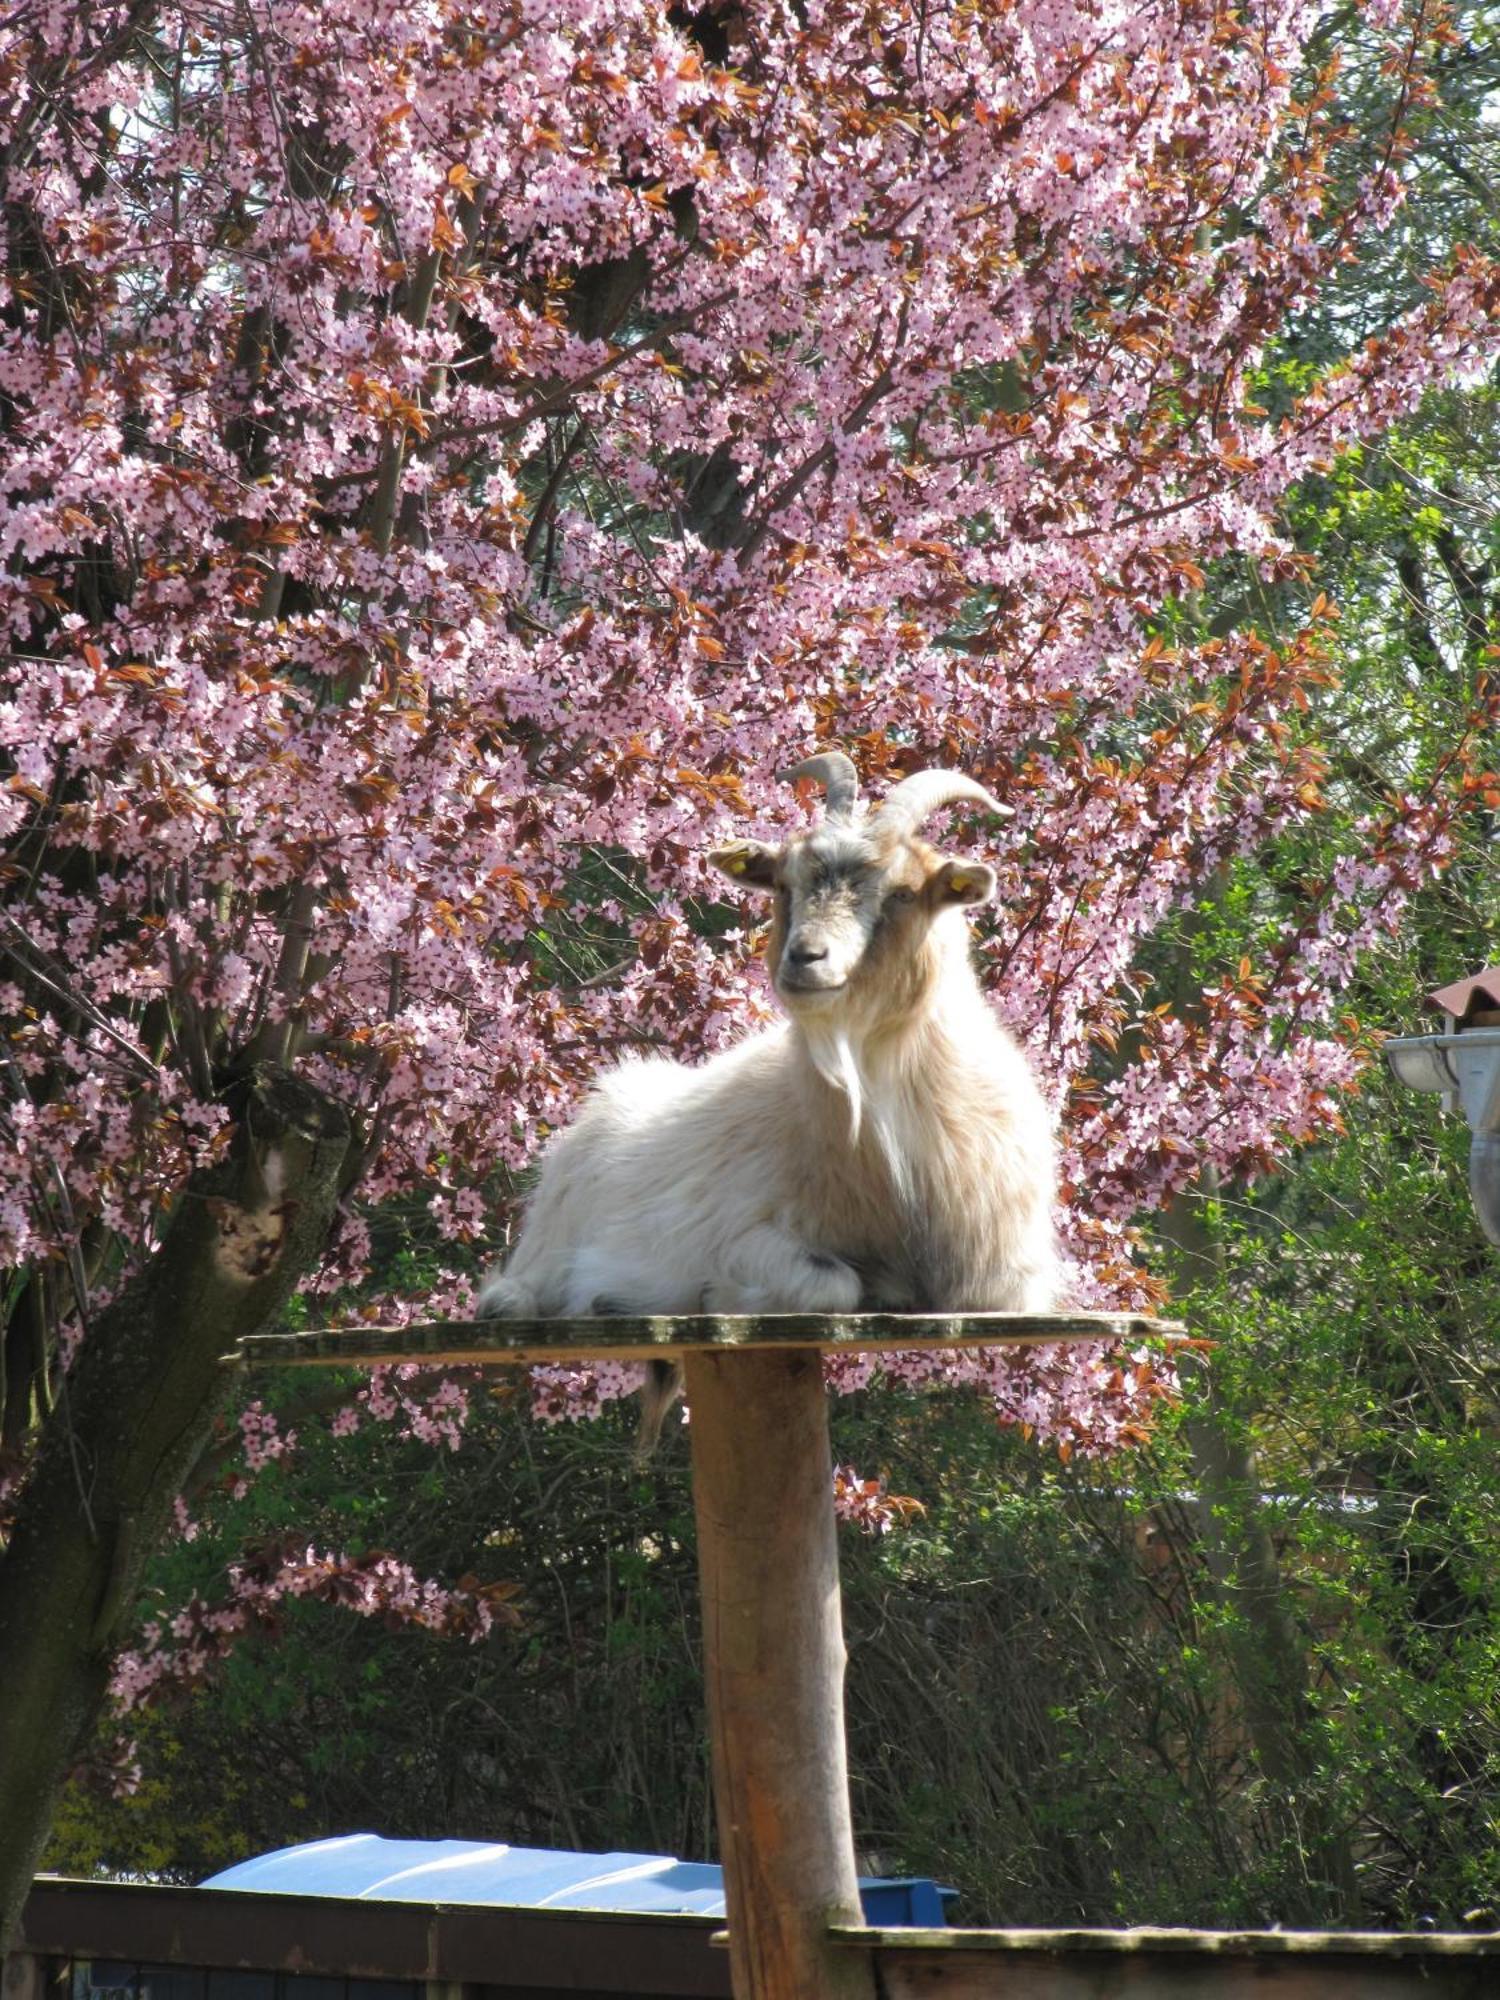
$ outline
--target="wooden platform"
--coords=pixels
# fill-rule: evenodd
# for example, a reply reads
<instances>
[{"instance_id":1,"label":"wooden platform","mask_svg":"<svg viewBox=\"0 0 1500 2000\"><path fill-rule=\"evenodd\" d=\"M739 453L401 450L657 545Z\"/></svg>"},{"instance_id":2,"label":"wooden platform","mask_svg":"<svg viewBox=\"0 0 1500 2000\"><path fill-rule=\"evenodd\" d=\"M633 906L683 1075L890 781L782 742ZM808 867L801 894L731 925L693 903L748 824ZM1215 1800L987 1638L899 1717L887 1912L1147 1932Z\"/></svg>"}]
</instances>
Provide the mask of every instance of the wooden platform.
<instances>
[{"instance_id":1,"label":"wooden platform","mask_svg":"<svg viewBox=\"0 0 1500 2000\"><path fill-rule=\"evenodd\" d=\"M397 1326L351 1326L253 1336L224 1358L226 1366L254 1369L295 1366L382 1366L414 1361L433 1366L494 1366L664 1359L684 1354L741 1350L867 1352L1046 1346L1091 1341L1113 1342L1183 1336L1182 1324L1138 1314L1098 1312L1038 1315L1014 1313L707 1316L455 1320Z\"/></svg>"}]
</instances>

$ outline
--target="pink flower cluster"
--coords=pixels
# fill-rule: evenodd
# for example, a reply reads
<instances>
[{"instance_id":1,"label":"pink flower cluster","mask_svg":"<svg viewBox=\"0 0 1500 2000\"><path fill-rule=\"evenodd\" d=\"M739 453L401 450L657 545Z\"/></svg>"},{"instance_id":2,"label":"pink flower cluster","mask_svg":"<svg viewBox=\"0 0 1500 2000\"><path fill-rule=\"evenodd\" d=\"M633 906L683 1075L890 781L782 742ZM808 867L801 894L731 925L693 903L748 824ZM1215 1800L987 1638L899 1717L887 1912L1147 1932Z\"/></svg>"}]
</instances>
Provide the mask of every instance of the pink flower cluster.
<instances>
[{"instance_id":1,"label":"pink flower cluster","mask_svg":"<svg viewBox=\"0 0 1500 2000\"><path fill-rule=\"evenodd\" d=\"M229 1567L229 1599L214 1605L196 1596L167 1621L148 1624L139 1646L118 1656L111 1680L111 1702L121 1716L202 1679L248 1631L274 1629L282 1605L289 1599L304 1598L335 1605L354 1613L477 1643L517 1621L508 1584L484 1584L467 1577L452 1589L423 1578L394 1556L381 1550L355 1557L288 1542L267 1547Z\"/></svg>"},{"instance_id":2,"label":"pink flower cluster","mask_svg":"<svg viewBox=\"0 0 1500 2000\"><path fill-rule=\"evenodd\" d=\"M834 1467L834 1511L837 1519L860 1528L865 1534L883 1534L922 1511L921 1503L907 1496L891 1495L886 1477L864 1478L849 1464Z\"/></svg>"},{"instance_id":3,"label":"pink flower cluster","mask_svg":"<svg viewBox=\"0 0 1500 2000\"><path fill-rule=\"evenodd\" d=\"M244 1465L250 1474L257 1473L269 1464L287 1455L296 1448L296 1432L291 1430L283 1431L274 1413L266 1410L259 1399L254 1399L239 1412L238 1423L242 1441Z\"/></svg>"}]
</instances>

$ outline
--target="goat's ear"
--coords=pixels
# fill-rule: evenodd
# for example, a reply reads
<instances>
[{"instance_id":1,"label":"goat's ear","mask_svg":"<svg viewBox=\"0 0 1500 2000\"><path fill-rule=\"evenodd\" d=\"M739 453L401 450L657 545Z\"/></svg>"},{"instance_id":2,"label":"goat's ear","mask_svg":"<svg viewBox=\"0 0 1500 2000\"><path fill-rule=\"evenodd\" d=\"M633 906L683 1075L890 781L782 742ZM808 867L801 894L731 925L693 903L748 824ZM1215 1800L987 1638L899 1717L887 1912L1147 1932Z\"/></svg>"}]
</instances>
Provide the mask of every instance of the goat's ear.
<instances>
[{"instance_id":1,"label":"goat's ear","mask_svg":"<svg viewBox=\"0 0 1500 2000\"><path fill-rule=\"evenodd\" d=\"M736 882L767 888L774 886L780 850L755 841L738 841L709 852L707 858L712 866Z\"/></svg>"},{"instance_id":2,"label":"goat's ear","mask_svg":"<svg viewBox=\"0 0 1500 2000\"><path fill-rule=\"evenodd\" d=\"M987 901L994 895L997 885L996 872L984 863L944 860L929 879L926 891L936 907L976 904Z\"/></svg>"}]
</instances>

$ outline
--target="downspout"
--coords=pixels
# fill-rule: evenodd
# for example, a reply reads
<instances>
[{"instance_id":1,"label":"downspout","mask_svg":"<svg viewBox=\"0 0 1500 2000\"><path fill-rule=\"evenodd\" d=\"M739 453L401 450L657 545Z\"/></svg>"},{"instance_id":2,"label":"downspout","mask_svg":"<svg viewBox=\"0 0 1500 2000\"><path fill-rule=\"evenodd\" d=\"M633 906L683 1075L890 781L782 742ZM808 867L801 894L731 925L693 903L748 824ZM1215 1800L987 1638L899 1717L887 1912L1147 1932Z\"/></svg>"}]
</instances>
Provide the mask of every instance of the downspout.
<instances>
[{"instance_id":1,"label":"downspout","mask_svg":"<svg viewBox=\"0 0 1500 2000\"><path fill-rule=\"evenodd\" d=\"M1500 1130L1475 1131L1471 1144L1469 1166L1469 1183L1472 1202L1483 1233L1491 1244L1500 1247Z\"/></svg>"}]
</instances>

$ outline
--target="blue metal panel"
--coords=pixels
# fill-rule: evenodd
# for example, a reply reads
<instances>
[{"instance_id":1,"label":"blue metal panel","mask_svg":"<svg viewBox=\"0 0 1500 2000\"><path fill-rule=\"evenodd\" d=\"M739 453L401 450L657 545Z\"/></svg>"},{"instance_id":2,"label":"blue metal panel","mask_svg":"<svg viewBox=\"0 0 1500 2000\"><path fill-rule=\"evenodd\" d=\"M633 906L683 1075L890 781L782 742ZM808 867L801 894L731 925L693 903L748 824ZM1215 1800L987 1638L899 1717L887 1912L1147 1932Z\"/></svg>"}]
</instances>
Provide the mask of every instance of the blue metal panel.
<instances>
[{"instance_id":1,"label":"blue metal panel","mask_svg":"<svg viewBox=\"0 0 1500 2000\"><path fill-rule=\"evenodd\" d=\"M205 1888L376 1900L724 1917L722 1870L716 1865L631 1853L586 1854L515 1847L503 1843L389 1840L366 1832L288 1847L247 1860L207 1879ZM867 1921L880 1926L941 1925L945 1920L942 1892L929 1879L871 1879L860 1882Z\"/></svg>"},{"instance_id":2,"label":"blue metal panel","mask_svg":"<svg viewBox=\"0 0 1500 2000\"><path fill-rule=\"evenodd\" d=\"M860 1893L866 1921L877 1928L902 1927L938 1928L947 1924L946 1903L956 1897L957 1891L940 1887L929 1878L861 1878Z\"/></svg>"}]
</instances>

